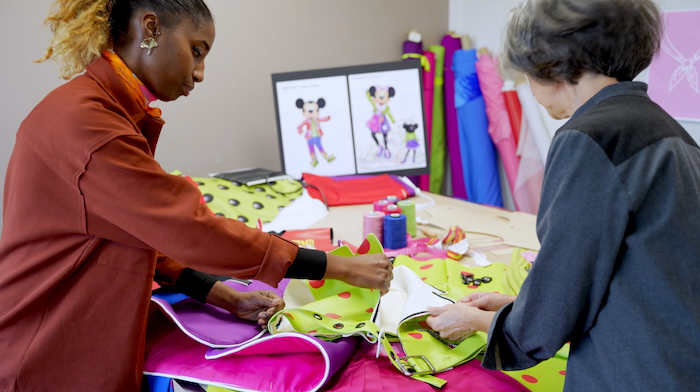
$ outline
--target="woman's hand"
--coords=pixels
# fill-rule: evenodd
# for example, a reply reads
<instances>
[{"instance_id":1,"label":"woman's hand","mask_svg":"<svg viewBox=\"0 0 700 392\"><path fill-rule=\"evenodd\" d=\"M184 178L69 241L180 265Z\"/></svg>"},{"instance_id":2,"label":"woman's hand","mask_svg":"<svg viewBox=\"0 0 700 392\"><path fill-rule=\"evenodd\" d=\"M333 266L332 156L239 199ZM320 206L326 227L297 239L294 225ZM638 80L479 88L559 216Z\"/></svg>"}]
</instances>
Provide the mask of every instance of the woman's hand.
<instances>
[{"instance_id":1,"label":"woman's hand","mask_svg":"<svg viewBox=\"0 0 700 392\"><path fill-rule=\"evenodd\" d=\"M280 310L284 309L285 305L284 300L272 291L262 290L247 292L239 292L221 282L216 282L207 296L205 301L208 303L226 310L241 319L252 321L257 321L259 325L265 326L270 317Z\"/></svg>"},{"instance_id":2,"label":"woman's hand","mask_svg":"<svg viewBox=\"0 0 700 392\"><path fill-rule=\"evenodd\" d=\"M391 281L393 278L393 267L385 254L373 254L359 255L352 257L342 257L328 253L326 272L324 278L340 280L352 285L364 288L377 289L384 295L388 292Z\"/></svg>"},{"instance_id":3,"label":"woman's hand","mask_svg":"<svg viewBox=\"0 0 700 392\"><path fill-rule=\"evenodd\" d=\"M429 327L438 332L442 338L454 341L461 341L472 335L478 331L488 332L490 325L495 313L484 311L470 305L458 302L458 303L448 305L441 307L430 307L428 310L430 314L426 321Z\"/></svg>"},{"instance_id":4,"label":"woman's hand","mask_svg":"<svg viewBox=\"0 0 700 392\"><path fill-rule=\"evenodd\" d=\"M464 303L477 308L488 311L496 311L504 306L513 302L517 298L514 296L509 296L504 294L484 292L478 292L478 291L462 298L457 302Z\"/></svg>"}]
</instances>

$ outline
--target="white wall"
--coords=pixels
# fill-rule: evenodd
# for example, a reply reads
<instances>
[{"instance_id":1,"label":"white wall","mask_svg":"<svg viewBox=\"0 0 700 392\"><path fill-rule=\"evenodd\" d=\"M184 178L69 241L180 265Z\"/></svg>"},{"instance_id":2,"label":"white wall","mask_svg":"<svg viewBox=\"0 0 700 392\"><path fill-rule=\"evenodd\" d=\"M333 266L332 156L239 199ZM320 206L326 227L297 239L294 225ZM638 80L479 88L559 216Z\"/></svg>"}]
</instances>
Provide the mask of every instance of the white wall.
<instances>
[{"instance_id":1,"label":"white wall","mask_svg":"<svg viewBox=\"0 0 700 392\"><path fill-rule=\"evenodd\" d=\"M272 89L270 74L276 73L394 61L400 59L402 44L411 28L422 32L425 43L436 43L448 29L448 0L351 0L341 1L305 0L206 0L215 18L217 34L213 50L207 58L205 79L188 98L154 105L162 108L166 124L160 138L156 158L166 171L180 170L193 176L204 176L209 172L252 166L280 169L280 164ZM42 24L52 0L0 0L0 35L3 39L0 72L5 78L0 93L0 184L4 184L4 178L18 126L36 104L50 91L65 82L57 76L57 68L54 63L34 64L31 60L41 57L50 38L50 31Z\"/></svg>"},{"instance_id":2,"label":"white wall","mask_svg":"<svg viewBox=\"0 0 700 392\"><path fill-rule=\"evenodd\" d=\"M522 0L494 0L490 1L474 0L449 0L449 29L459 34L465 34L469 35L474 46L478 48L485 47L495 54L500 52L502 33L510 11L519 4ZM667 11L700 9L700 0L656 0L662 10ZM700 144L700 122L680 122L695 140ZM548 117L542 108L543 118L547 123L551 134L564 122L558 122ZM636 80L646 82L648 77L645 70Z\"/></svg>"}]
</instances>

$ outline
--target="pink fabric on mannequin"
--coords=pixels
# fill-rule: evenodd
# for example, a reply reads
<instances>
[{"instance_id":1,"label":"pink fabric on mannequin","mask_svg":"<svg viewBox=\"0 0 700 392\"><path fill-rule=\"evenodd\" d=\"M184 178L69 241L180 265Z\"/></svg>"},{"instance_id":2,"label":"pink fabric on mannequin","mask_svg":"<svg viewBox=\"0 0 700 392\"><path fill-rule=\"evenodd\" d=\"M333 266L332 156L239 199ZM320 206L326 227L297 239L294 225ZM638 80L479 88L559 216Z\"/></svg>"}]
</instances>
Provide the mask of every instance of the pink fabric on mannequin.
<instances>
[{"instance_id":1,"label":"pink fabric on mannequin","mask_svg":"<svg viewBox=\"0 0 700 392\"><path fill-rule=\"evenodd\" d=\"M515 188L519 162L516 151L516 143L513 134L504 96L502 92L503 82L498 73L496 61L490 54L486 53L481 55L476 64L476 69L480 86L485 102L487 115L489 120L488 132L497 149L505 170L511 192L513 192ZM520 202L514 195L514 200L516 207L520 210Z\"/></svg>"},{"instance_id":2,"label":"pink fabric on mannequin","mask_svg":"<svg viewBox=\"0 0 700 392\"><path fill-rule=\"evenodd\" d=\"M426 139L427 152L431 151L432 124L433 114L434 81L435 75L435 58L434 53L424 50L423 55L427 58L430 65L430 71L423 70L423 81L424 93L423 97L425 113L425 121ZM420 189L427 191L429 190L430 180L429 174L419 176L418 185Z\"/></svg>"}]
</instances>

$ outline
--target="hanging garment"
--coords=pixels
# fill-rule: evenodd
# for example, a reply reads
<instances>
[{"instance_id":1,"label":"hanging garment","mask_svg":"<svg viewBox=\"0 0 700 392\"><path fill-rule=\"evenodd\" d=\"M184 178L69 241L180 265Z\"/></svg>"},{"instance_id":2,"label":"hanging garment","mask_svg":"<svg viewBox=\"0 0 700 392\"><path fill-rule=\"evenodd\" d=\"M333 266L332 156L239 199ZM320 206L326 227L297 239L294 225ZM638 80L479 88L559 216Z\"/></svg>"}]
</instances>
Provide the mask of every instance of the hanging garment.
<instances>
[{"instance_id":1,"label":"hanging garment","mask_svg":"<svg viewBox=\"0 0 700 392\"><path fill-rule=\"evenodd\" d=\"M502 92L503 81L498 73L497 62L489 53L483 53L475 64L479 83L484 98L487 116L489 121L488 132L500 156L511 191L514 193L519 163L516 153L517 146L513 134L504 96ZM519 211L520 200L513 194L514 202Z\"/></svg>"},{"instance_id":2,"label":"hanging garment","mask_svg":"<svg viewBox=\"0 0 700 392\"><path fill-rule=\"evenodd\" d=\"M543 164L546 164L548 152L551 144L551 140L543 121L538 108L538 104L533 96L528 84L524 83L519 83L516 88L518 97L520 101L525 118Z\"/></svg>"},{"instance_id":3,"label":"hanging garment","mask_svg":"<svg viewBox=\"0 0 700 392\"><path fill-rule=\"evenodd\" d=\"M429 190L430 192L439 194L443 185L445 166L445 152L446 148L445 141L444 98L443 94L444 84L444 62L445 48L440 45L432 45L427 49L435 55L435 73L433 97L433 114L431 144L430 155L430 183Z\"/></svg>"},{"instance_id":4,"label":"hanging garment","mask_svg":"<svg viewBox=\"0 0 700 392\"><path fill-rule=\"evenodd\" d=\"M445 47L445 86L444 90L445 96L446 143L449 153L449 161L451 173L451 183L453 196L464 200L468 199L463 170L462 156L460 150L459 127L455 102L455 74L453 68L453 58L455 51L461 50L461 39L449 35L445 35L442 40L441 44Z\"/></svg>"},{"instance_id":5,"label":"hanging garment","mask_svg":"<svg viewBox=\"0 0 700 392\"><path fill-rule=\"evenodd\" d=\"M524 117L521 122L522 127L520 133L520 138L517 153L520 159L516 182L513 192L513 198L519 200L518 207L520 211L533 214L537 214L539 208L542 185L544 174L544 164L527 121Z\"/></svg>"},{"instance_id":6,"label":"hanging garment","mask_svg":"<svg viewBox=\"0 0 700 392\"><path fill-rule=\"evenodd\" d=\"M459 50L455 52L453 60L453 68L455 72L455 102L457 109L459 125L460 145L465 182L470 202L503 207L498 169L496 151L488 132L489 125L483 96L480 88L475 66L477 58L475 49L470 50Z\"/></svg>"},{"instance_id":7,"label":"hanging garment","mask_svg":"<svg viewBox=\"0 0 700 392\"><path fill-rule=\"evenodd\" d=\"M423 96L425 101L425 78L426 72L430 71L430 65L427 63L428 59L423 56L423 49L422 42L414 42L409 40L405 40L403 44L403 51L402 60L419 60L423 67L423 83L424 89ZM409 179L415 184L419 184L419 176L410 176ZM429 133L427 123L426 124L426 135L428 142L429 147Z\"/></svg>"}]
</instances>

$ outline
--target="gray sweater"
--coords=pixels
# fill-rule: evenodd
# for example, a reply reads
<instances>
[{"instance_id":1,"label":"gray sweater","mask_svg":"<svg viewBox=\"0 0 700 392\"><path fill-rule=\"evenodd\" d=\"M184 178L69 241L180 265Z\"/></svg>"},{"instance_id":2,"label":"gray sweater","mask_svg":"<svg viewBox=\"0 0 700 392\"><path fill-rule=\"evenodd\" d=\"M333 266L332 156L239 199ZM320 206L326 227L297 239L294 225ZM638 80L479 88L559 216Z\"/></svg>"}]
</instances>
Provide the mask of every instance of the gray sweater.
<instances>
[{"instance_id":1,"label":"gray sweater","mask_svg":"<svg viewBox=\"0 0 700 392\"><path fill-rule=\"evenodd\" d=\"M700 384L700 149L684 129L647 96L645 83L623 82L605 88L581 107L553 139L545 172L537 228L541 251L515 302L499 310L492 324L483 366L490 369L517 370L531 367L550 357L567 342L572 342L564 391L699 391Z\"/></svg>"}]
</instances>

